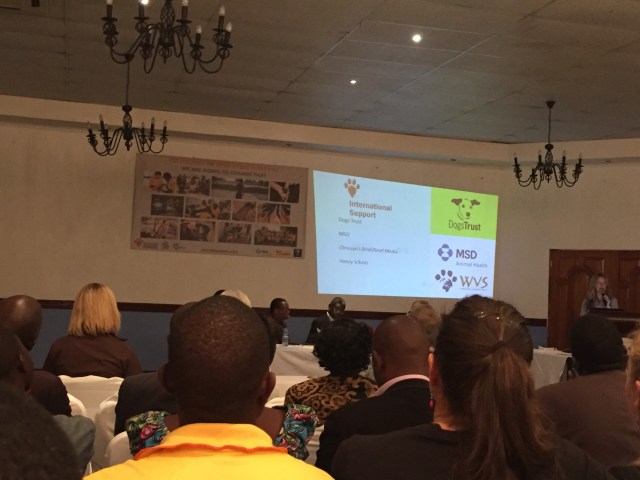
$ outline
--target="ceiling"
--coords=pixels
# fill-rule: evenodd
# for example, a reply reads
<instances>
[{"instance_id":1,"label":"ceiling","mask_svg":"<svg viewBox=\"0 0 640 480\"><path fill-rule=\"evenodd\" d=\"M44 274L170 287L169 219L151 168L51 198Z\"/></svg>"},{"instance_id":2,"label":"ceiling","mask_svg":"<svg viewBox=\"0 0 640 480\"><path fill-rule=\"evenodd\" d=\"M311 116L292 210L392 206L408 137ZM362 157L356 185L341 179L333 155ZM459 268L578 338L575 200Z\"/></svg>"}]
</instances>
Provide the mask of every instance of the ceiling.
<instances>
[{"instance_id":1,"label":"ceiling","mask_svg":"<svg viewBox=\"0 0 640 480\"><path fill-rule=\"evenodd\" d=\"M547 138L547 99L557 100L553 113L552 141L596 140L640 137L640 1L632 0L225 0L227 19L233 22L232 53L219 74L185 73L175 57L145 75L139 58L131 65L131 105L140 108L300 124L509 143L540 142ZM31 0L0 0L0 94L113 105L124 104L125 67L112 62L103 40L101 17L105 15L105 2L98 0L39 0L40 8L31 7ZM126 48L133 40L133 18L137 13L136 0L114 0L113 15L118 18L119 44ZM218 5L210 1L190 0L189 18L207 30L216 25ZM147 10L152 22L158 20L161 0L152 0ZM418 45L410 39L417 32L424 38ZM204 37L205 52L211 51L209 39Z\"/></svg>"}]
</instances>

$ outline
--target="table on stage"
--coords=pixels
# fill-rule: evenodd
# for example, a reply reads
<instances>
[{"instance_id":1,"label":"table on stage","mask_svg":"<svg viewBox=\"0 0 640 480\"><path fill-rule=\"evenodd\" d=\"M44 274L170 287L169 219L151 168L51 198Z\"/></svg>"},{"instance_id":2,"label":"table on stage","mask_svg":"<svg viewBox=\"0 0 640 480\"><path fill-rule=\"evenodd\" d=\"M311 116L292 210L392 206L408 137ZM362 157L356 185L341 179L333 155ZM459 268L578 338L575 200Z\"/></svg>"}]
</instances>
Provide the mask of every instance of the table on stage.
<instances>
[{"instance_id":1,"label":"table on stage","mask_svg":"<svg viewBox=\"0 0 640 480\"><path fill-rule=\"evenodd\" d=\"M278 376L278 384L276 388L280 391L285 384L289 386L303 380L307 377L315 377L327 375L328 372L318 365L318 360L313 354L313 346L307 345L292 345L286 346L278 345L270 370ZM566 373L566 366L570 354L550 348L539 348L534 350L534 358L530 368L536 388L558 382Z\"/></svg>"},{"instance_id":2,"label":"table on stage","mask_svg":"<svg viewBox=\"0 0 640 480\"><path fill-rule=\"evenodd\" d=\"M530 368L536 389L547 385L559 382L562 379L566 379L568 358L571 358L571 354L557 350L554 348L542 348L534 349L534 357Z\"/></svg>"}]
</instances>

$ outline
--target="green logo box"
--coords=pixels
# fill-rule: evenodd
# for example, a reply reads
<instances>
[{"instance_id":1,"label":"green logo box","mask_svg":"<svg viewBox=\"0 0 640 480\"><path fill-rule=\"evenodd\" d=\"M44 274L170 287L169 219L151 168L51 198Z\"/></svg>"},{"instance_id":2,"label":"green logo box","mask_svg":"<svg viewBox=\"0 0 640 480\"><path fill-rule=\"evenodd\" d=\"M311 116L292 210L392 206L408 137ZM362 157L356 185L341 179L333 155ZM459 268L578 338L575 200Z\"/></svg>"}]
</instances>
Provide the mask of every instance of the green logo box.
<instances>
[{"instance_id":1,"label":"green logo box","mask_svg":"<svg viewBox=\"0 0 640 480\"><path fill-rule=\"evenodd\" d=\"M494 195L439 188L432 188L431 195L431 233L436 234L496 240L498 201L498 196Z\"/></svg>"}]
</instances>

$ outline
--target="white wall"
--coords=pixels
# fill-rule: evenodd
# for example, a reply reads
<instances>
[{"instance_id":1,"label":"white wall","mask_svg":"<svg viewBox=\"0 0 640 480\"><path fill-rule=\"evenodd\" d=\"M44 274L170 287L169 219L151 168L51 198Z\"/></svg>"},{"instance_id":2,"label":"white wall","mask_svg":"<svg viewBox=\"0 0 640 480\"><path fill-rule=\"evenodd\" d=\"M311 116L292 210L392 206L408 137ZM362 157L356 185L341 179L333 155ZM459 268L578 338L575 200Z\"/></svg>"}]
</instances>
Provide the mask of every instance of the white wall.
<instances>
[{"instance_id":1,"label":"white wall","mask_svg":"<svg viewBox=\"0 0 640 480\"><path fill-rule=\"evenodd\" d=\"M0 104L0 143L3 147L0 163L0 217L3 223L0 238L0 297L24 292L41 299L73 299L78 289L93 280L110 285L121 302L180 303L204 297L221 288L237 288L246 291L256 306L266 306L274 296L286 296L293 308L325 308L331 296L316 294L315 242L312 187L308 199L307 256L303 261L231 256L139 251L129 249L134 181L134 153L119 152L115 157L99 158L88 146L81 121L95 117L101 109L113 124L122 114L113 108L5 97ZM576 188L559 190L549 185L536 192L518 187L508 164L508 147L499 145L351 131L285 125L155 112L156 119L169 118L169 129L183 129L172 137L163 153L180 156L305 167L354 175L500 195L495 296L512 302L528 317L547 317L548 251L553 248L638 249L640 234L634 214L639 168L633 164L589 166ZM378 297L346 297L349 310L405 311L411 299ZM495 165L504 159L504 166L479 166L414 158L440 156L447 147L458 157L484 159L487 165ZM134 121L148 120L152 113L134 111ZM198 133L197 139L186 137L185 133ZM451 303L440 301L435 304L443 308ZM296 147L284 146L288 140Z\"/></svg>"}]
</instances>

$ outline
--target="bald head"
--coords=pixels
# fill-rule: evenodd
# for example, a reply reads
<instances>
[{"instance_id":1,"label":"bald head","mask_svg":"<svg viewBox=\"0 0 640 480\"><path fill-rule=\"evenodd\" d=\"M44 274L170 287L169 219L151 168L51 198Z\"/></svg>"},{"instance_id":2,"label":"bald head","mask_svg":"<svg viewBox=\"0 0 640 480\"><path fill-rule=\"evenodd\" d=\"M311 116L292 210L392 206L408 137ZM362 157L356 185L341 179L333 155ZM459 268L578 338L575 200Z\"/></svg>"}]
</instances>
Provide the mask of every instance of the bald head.
<instances>
[{"instance_id":1,"label":"bald head","mask_svg":"<svg viewBox=\"0 0 640 480\"><path fill-rule=\"evenodd\" d=\"M273 380L269 375L270 347L268 331L263 322L253 310L237 299L221 295L208 298L189 307L179 315L178 320L171 322L169 340L169 355L167 385L175 393L178 403L181 424L201 422L214 423L253 423L261 412L273 386L264 383Z\"/></svg>"},{"instance_id":2,"label":"bald head","mask_svg":"<svg viewBox=\"0 0 640 480\"><path fill-rule=\"evenodd\" d=\"M33 348L37 341L42 324L42 309L38 301L29 296L23 295L17 295L0 300L0 326L7 328L17 335L25 347L29 350Z\"/></svg>"},{"instance_id":3,"label":"bald head","mask_svg":"<svg viewBox=\"0 0 640 480\"><path fill-rule=\"evenodd\" d=\"M417 320L407 315L402 315L387 318L376 329L373 340L373 360L374 374L379 386L398 376L412 374L428 375L428 359L430 344L424 329Z\"/></svg>"}]
</instances>

